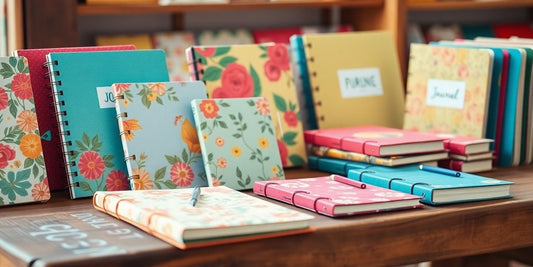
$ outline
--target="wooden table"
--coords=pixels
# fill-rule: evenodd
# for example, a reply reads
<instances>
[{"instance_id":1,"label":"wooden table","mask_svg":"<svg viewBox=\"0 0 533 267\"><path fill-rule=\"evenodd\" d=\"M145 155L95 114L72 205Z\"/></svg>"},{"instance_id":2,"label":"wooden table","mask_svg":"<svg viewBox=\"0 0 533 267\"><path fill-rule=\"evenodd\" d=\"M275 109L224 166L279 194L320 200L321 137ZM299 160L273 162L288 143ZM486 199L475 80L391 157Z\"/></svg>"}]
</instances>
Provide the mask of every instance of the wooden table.
<instances>
[{"instance_id":1,"label":"wooden table","mask_svg":"<svg viewBox=\"0 0 533 267\"><path fill-rule=\"evenodd\" d=\"M508 199L459 204L437 207L426 206L422 209L392 212L335 219L307 212L316 216L310 225L317 229L314 233L188 250L181 250L166 245L161 249L143 255L127 256L104 262L106 266L134 260L136 264L146 265L150 264L174 266L294 266L299 265L310 266L397 265L467 256L529 247L533 247L533 166L515 168L501 168L482 175L516 182L510 189L515 198ZM90 199L69 200L66 193L58 192L49 203L17 206L0 209L1 216L18 216L27 212L36 213L58 209L91 209ZM302 169L287 170L288 178L321 176L323 173ZM96 258L80 264L93 265L102 261ZM8 263L9 258L0 254L0 263ZM276 202L281 205L291 206Z\"/></svg>"}]
</instances>

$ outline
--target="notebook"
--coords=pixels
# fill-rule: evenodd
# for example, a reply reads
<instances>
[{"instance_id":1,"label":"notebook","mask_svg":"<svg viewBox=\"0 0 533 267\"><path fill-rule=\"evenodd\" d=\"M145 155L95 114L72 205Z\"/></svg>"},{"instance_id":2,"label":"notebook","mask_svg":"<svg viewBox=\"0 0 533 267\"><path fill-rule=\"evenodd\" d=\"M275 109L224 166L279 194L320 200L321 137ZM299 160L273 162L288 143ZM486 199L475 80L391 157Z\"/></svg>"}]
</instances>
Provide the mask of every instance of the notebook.
<instances>
[{"instance_id":1,"label":"notebook","mask_svg":"<svg viewBox=\"0 0 533 267\"><path fill-rule=\"evenodd\" d=\"M432 132L449 133L460 135L471 136L480 138L485 137L488 113L493 52L487 49L477 49L433 46L421 44L411 44L407 85L406 108L404 123L404 129ZM430 68L428 62L433 62Z\"/></svg>"},{"instance_id":2,"label":"notebook","mask_svg":"<svg viewBox=\"0 0 533 267\"><path fill-rule=\"evenodd\" d=\"M317 145L374 156L391 156L411 154L444 151L444 146L443 141L445 138L418 132L392 128L376 126L361 126L357 127L349 127L329 129L325 129L309 130L305 131L305 143Z\"/></svg>"},{"instance_id":3,"label":"notebook","mask_svg":"<svg viewBox=\"0 0 533 267\"><path fill-rule=\"evenodd\" d=\"M50 53L47 57L47 61L50 66L51 79L60 129L60 135L64 157L67 168L70 194L71 198L76 198L92 196L98 190L108 190L127 189L126 166L122 149L113 96L110 88L113 83L128 82L156 82L169 80L163 50L137 50L130 51L85 52L69 53Z\"/></svg>"},{"instance_id":4,"label":"notebook","mask_svg":"<svg viewBox=\"0 0 533 267\"><path fill-rule=\"evenodd\" d=\"M49 86L48 69L43 67L46 61L46 55L51 52L67 52L90 51L127 50L135 50L135 46L131 45L123 45L121 46L103 46L81 47L48 48L36 49L22 49L13 51L15 56L23 56L27 58L28 62L29 70L31 74L31 85L33 90L36 113L39 114L38 121L45 164L48 177L49 186L51 191L58 190L64 190L67 186L67 179L64 165L59 134L59 129L55 115L54 117L55 110L54 106L49 104L54 101L51 93L51 89Z\"/></svg>"},{"instance_id":5,"label":"notebook","mask_svg":"<svg viewBox=\"0 0 533 267\"><path fill-rule=\"evenodd\" d=\"M166 32L164 33L157 33L153 34L153 38L154 48L159 49L164 49L167 61L167 67L169 71L170 81L188 81L189 77L188 66L185 54L186 48L195 44L195 35L191 32Z\"/></svg>"},{"instance_id":6,"label":"notebook","mask_svg":"<svg viewBox=\"0 0 533 267\"><path fill-rule=\"evenodd\" d=\"M274 199L327 216L334 217L373 213L406 209L421 208L423 205L419 203L420 197L367 184L358 182L339 175L334 175L311 178L304 178L279 181L259 181L254 183L253 193Z\"/></svg>"},{"instance_id":7,"label":"notebook","mask_svg":"<svg viewBox=\"0 0 533 267\"><path fill-rule=\"evenodd\" d=\"M206 177L197 133L191 107L191 100L206 98L205 85L201 82L193 82L137 83L116 83L112 86L116 101L115 105L127 169L130 180L131 189L135 190L150 189L162 189L208 185Z\"/></svg>"},{"instance_id":8,"label":"notebook","mask_svg":"<svg viewBox=\"0 0 533 267\"><path fill-rule=\"evenodd\" d=\"M0 206L40 201L44 202L50 199L50 193L42 150L41 141L33 95L27 58L21 57L0 57L0 178Z\"/></svg>"},{"instance_id":9,"label":"notebook","mask_svg":"<svg viewBox=\"0 0 533 267\"><path fill-rule=\"evenodd\" d=\"M492 164L492 158L486 158L484 159L479 159L466 161L466 160L451 159L439 161L437 166L444 168L462 172L473 173L488 171L492 170L493 165Z\"/></svg>"},{"instance_id":10,"label":"notebook","mask_svg":"<svg viewBox=\"0 0 533 267\"><path fill-rule=\"evenodd\" d=\"M129 45L127 44L134 45L138 49L152 49L154 48L152 40L150 34L119 34L115 35L100 35L96 36L95 43L100 46L119 45Z\"/></svg>"},{"instance_id":11,"label":"notebook","mask_svg":"<svg viewBox=\"0 0 533 267\"><path fill-rule=\"evenodd\" d=\"M374 125L397 128L402 128L404 105L404 92L397 52L392 35L385 31L362 31L346 33L302 34L303 43L308 61L307 64L318 127L319 129L367 125Z\"/></svg>"},{"instance_id":12,"label":"notebook","mask_svg":"<svg viewBox=\"0 0 533 267\"><path fill-rule=\"evenodd\" d=\"M308 72L307 61L304 47L302 37L301 35L294 35L290 37L290 42L291 48L293 55L293 60L295 63L299 76L295 76L295 80L299 80L301 84L301 90L300 97L303 99L300 103L301 112L304 129L318 129L317 123L311 86Z\"/></svg>"},{"instance_id":13,"label":"notebook","mask_svg":"<svg viewBox=\"0 0 533 267\"><path fill-rule=\"evenodd\" d=\"M415 164L392 168L380 166L369 166L359 169L354 168L348 171L348 177L357 181L374 185L423 197L422 203L433 205L438 205L494 199L507 198L512 197L510 190L511 182L490 178L472 174L450 170L433 166L422 165Z\"/></svg>"},{"instance_id":14,"label":"notebook","mask_svg":"<svg viewBox=\"0 0 533 267\"><path fill-rule=\"evenodd\" d=\"M267 99L262 97L246 98L192 100L192 106L207 177L210 186L224 185L231 188L240 190L251 189L255 181L268 180L280 180L285 178L277 142L270 114L270 107Z\"/></svg>"},{"instance_id":15,"label":"notebook","mask_svg":"<svg viewBox=\"0 0 533 267\"><path fill-rule=\"evenodd\" d=\"M280 151L283 167L300 166L305 164L306 158L299 104L297 98L290 67L289 56L286 46L281 44L261 44L256 45L208 46L194 46L188 50L187 54L189 62L193 68L192 73L194 80L201 80L205 82L209 98L263 97L267 98L270 105L273 123Z\"/></svg>"},{"instance_id":16,"label":"notebook","mask_svg":"<svg viewBox=\"0 0 533 267\"><path fill-rule=\"evenodd\" d=\"M190 201L193 189L147 190L106 192L102 191L96 192L93 198L93 204L95 208L134 225L147 232L177 247L182 249L245 241L309 232L314 230L308 226L313 216L289 209L223 186L201 188L201 194L196 205L191 207Z\"/></svg>"}]
</instances>

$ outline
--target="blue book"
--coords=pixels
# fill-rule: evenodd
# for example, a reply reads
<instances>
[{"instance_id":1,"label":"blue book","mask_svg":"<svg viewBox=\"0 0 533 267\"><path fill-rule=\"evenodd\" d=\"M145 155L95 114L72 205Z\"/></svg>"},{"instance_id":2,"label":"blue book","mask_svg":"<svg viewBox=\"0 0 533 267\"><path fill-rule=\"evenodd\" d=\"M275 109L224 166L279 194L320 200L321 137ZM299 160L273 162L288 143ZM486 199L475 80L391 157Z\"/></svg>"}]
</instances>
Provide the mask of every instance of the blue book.
<instances>
[{"instance_id":1,"label":"blue book","mask_svg":"<svg viewBox=\"0 0 533 267\"><path fill-rule=\"evenodd\" d=\"M198 136L194 123L191 105L192 99L206 99L207 95L204 83L199 81L189 82L130 83L117 83L112 86L116 99L115 104L128 173L132 190L157 189L171 189L187 187L206 186L208 185L205 173Z\"/></svg>"},{"instance_id":2,"label":"blue book","mask_svg":"<svg viewBox=\"0 0 533 267\"><path fill-rule=\"evenodd\" d=\"M346 176L350 169L359 169L367 167L371 165L361 162L356 162L348 160L323 157L310 155L308 158L308 166L310 169L322 171L341 175Z\"/></svg>"},{"instance_id":3,"label":"blue book","mask_svg":"<svg viewBox=\"0 0 533 267\"><path fill-rule=\"evenodd\" d=\"M318 129L316 118L316 114L312 94L312 90L308 73L308 69L306 56L304 48L303 40L301 35L293 35L290 39L290 43L292 51L293 51L294 59L298 68L298 71L300 75L303 97L304 95L304 102L301 106L301 108L306 114L306 123L309 129ZM297 79L299 77L294 77Z\"/></svg>"},{"instance_id":4,"label":"blue book","mask_svg":"<svg viewBox=\"0 0 533 267\"><path fill-rule=\"evenodd\" d=\"M433 205L439 205L456 203L478 201L513 197L510 193L510 186L512 182L505 181L437 167L425 165L412 164L399 167L370 166L357 169L353 168L348 171L348 178L356 180L365 183L423 197L422 203Z\"/></svg>"},{"instance_id":5,"label":"blue book","mask_svg":"<svg viewBox=\"0 0 533 267\"><path fill-rule=\"evenodd\" d=\"M90 197L97 191L108 190L121 190L128 189L129 185L126 175L126 168L116 116L115 105L111 87L112 83L139 82L156 82L169 81L164 52L160 50L136 50L128 51L53 53L47 54L47 62L49 69L56 106L57 117L60 127L60 134L62 143L71 198Z\"/></svg>"}]
</instances>

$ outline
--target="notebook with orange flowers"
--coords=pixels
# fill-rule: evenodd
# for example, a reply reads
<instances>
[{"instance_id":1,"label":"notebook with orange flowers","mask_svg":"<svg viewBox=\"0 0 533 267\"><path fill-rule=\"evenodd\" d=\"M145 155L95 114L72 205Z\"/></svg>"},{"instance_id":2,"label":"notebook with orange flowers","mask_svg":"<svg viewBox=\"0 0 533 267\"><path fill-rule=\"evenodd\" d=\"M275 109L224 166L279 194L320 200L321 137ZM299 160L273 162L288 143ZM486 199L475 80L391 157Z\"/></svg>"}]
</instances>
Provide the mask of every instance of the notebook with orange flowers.
<instances>
[{"instance_id":1,"label":"notebook with orange flowers","mask_svg":"<svg viewBox=\"0 0 533 267\"><path fill-rule=\"evenodd\" d=\"M201 81L190 82L129 83L117 83L112 86L116 99L115 104L130 183L133 190L152 189L169 189L194 186L207 186L207 182L197 132L194 126L194 121L191 106L191 100L207 98L205 87Z\"/></svg>"}]
</instances>

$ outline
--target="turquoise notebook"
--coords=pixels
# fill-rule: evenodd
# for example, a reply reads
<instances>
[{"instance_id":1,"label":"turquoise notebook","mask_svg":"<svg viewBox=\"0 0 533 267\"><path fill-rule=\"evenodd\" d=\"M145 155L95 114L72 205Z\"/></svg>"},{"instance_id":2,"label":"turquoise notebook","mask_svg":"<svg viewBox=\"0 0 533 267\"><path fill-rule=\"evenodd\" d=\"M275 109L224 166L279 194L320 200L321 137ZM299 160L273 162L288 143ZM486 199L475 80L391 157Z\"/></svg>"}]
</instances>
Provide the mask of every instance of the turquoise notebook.
<instances>
[{"instance_id":1,"label":"turquoise notebook","mask_svg":"<svg viewBox=\"0 0 533 267\"><path fill-rule=\"evenodd\" d=\"M254 181L285 179L278 147L270 114L270 107L267 99L262 97L250 97L252 98L200 99L192 100L192 107L198 132L207 178L210 186L224 185L237 190L252 189Z\"/></svg>"},{"instance_id":2,"label":"turquoise notebook","mask_svg":"<svg viewBox=\"0 0 533 267\"><path fill-rule=\"evenodd\" d=\"M129 188L126 176L126 166L124 159L116 116L114 101L110 86L114 83L127 82L154 82L169 81L164 52L160 50L137 50L130 51L83 52L69 53L50 53L47 57L60 128L71 198L89 197L99 190L123 190Z\"/></svg>"},{"instance_id":3,"label":"turquoise notebook","mask_svg":"<svg viewBox=\"0 0 533 267\"><path fill-rule=\"evenodd\" d=\"M133 83L127 83L113 84L113 91L115 95L116 110L130 183L132 190L155 189L170 189L195 186L208 186L203 163L198 136L194 123L191 105L193 99L207 99L205 85L200 81L189 82Z\"/></svg>"},{"instance_id":4,"label":"turquoise notebook","mask_svg":"<svg viewBox=\"0 0 533 267\"><path fill-rule=\"evenodd\" d=\"M420 169L418 164L413 164L399 167L367 166L369 167L358 169L354 168L348 171L348 177L352 179L377 186L386 188L423 197L422 203L433 205L438 205L494 199L505 198L510 198L510 188L511 182L460 172L450 170L437 167L429 166L427 170Z\"/></svg>"},{"instance_id":5,"label":"turquoise notebook","mask_svg":"<svg viewBox=\"0 0 533 267\"><path fill-rule=\"evenodd\" d=\"M306 112L305 116L307 120L306 124L308 127L308 129L318 129L316 118L316 114L314 106L314 102L312 96L312 90L310 82L308 73L307 60L304 48L303 40L301 35L294 35L290 37L290 44L293 51L294 59L298 67L300 76L303 96L304 102L300 105L302 111ZM299 77L295 77L296 79Z\"/></svg>"}]
</instances>

